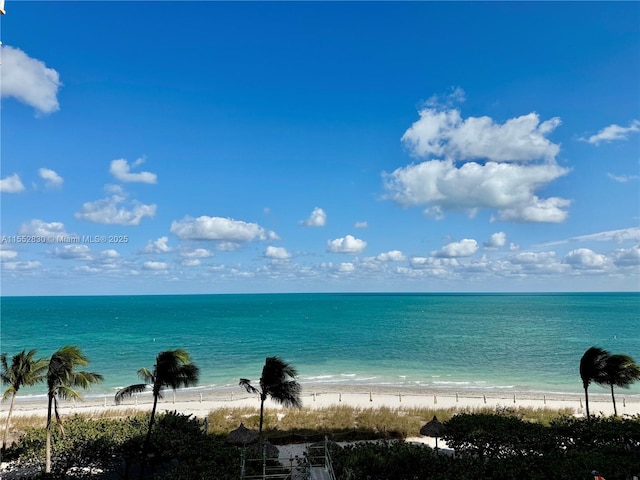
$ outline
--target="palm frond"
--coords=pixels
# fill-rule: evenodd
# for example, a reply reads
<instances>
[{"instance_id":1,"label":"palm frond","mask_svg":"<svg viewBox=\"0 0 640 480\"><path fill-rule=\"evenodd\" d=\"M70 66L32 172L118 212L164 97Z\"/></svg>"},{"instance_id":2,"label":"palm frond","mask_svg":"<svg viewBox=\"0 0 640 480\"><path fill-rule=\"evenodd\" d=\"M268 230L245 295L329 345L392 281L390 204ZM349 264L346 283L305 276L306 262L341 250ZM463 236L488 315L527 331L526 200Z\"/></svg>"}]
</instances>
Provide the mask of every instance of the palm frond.
<instances>
[{"instance_id":1,"label":"palm frond","mask_svg":"<svg viewBox=\"0 0 640 480\"><path fill-rule=\"evenodd\" d=\"M59 385L56 392L59 398L67 400L74 400L81 399L82 397L80 392L67 385Z\"/></svg>"},{"instance_id":2,"label":"palm frond","mask_svg":"<svg viewBox=\"0 0 640 480\"><path fill-rule=\"evenodd\" d=\"M261 393L259 389L258 389L252 385L251 386L251 381L248 379L241 378L239 382L239 385L244 387L248 393L256 394L260 394Z\"/></svg>"},{"instance_id":3,"label":"palm frond","mask_svg":"<svg viewBox=\"0 0 640 480\"><path fill-rule=\"evenodd\" d=\"M115 395L115 402L117 406L125 399L130 397L135 394L143 392L148 389L149 385L147 384L137 384L135 385L131 385L127 387L120 389Z\"/></svg>"},{"instance_id":4,"label":"palm frond","mask_svg":"<svg viewBox=\"0 0 640 480\"><path fill-rule=\"evenodd\" d=\"M598 347L592 346L584 353L580 361L580 375L583 382L583 387L586 389L592 381L599 382L599 380L603 378L603 372L607 359L610 355L609 352Z\"/></svg>"},{"instance_id":5,"label":"palm frond","mask_svg":"<svg viewBox=\"0 0 640 480\"><path fill-rule=\"evenodd\" d=\"M139 369L137 373L140 378L147 383L153 383L154 379L153 375L151 371L144 367L143 367Z\"/></svg>"}]
</instances>

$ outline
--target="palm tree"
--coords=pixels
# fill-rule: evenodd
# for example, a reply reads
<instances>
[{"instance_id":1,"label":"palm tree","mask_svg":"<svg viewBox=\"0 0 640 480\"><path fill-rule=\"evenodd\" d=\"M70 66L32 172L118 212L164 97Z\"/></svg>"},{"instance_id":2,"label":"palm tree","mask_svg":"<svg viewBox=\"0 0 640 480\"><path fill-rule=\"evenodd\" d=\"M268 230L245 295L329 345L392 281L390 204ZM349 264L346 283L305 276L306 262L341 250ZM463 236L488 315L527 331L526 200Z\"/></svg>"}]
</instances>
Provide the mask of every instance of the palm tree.
<instances>
[{"instance_id":1,"label":"palm tree","mask_svg":"<svg viewBox=\"0 0 640 480\"><path fill-rule=\"evenodd\" d=\"M2 453L6 448L6 443L10 424L10 420L13 410L16 396L22 386L32 386L45 380L45 374L48 364L47 359L33 359L38 351L34 349L27 352L24 350L12 357L10 367L8 364L6 354L0 355L0 363L2 370L0 375L2 383L8 386L1 400L4 401L11 397L11 401L7 417L6 422L2 445Z\"/></svg>"},{"instance_id":2,"label":"palm tree","mask_svg":"<svg viewBox=\"0 0 640 480\"><path fill-rule=\"evenodd\" d=\"M250 393L255 393L259 394L261 403L260 410L260 414L259 435L262 436L264 410L264 401L269 397L286 407L302 407L302 402L300 397L301 391L301 385L296 381L297 373L295 368L278 357L267 357L259 383L259 389L252 385L249 379L240 379L239 385L243 386Z\"/></svg>"},{"instance_id":3,"label":"palm tree","mask_svg":"<svg viewBox=\"0 0 640 480\"><path fill-rule=\"evenodd\" d=\"M175 390L181 387L196 386L199 378L199 368L191 362L190 354L186 350L177 349L160 352L156 358L156 362L152 372L144 367L138 370L138 375L145 383L131 385L118 391L115 396L115 401L118 405L123 399L144 391L151 385L153 394L153 405L147 433L143 448L143 463L149 446L151 433L154 422L158 398L162 398L162 392L166 386ZM142 479L144 468L144 462L139 475Z\"/></svg>"},{"instance_id":4,"label":"palm tree","mask_svg":"<svg viewBox=\"0 0 640 480\"><path fill-rule=\"evenodd\" d=\"M632 357L622 354L615 354L607 357L604 367L602 378L595 381L601 385L610 385L611 393L614 409L614 415L617 416L617 411L614 393L614 385L623 388L627 388L636 381L640 380L640 366L638 366Z\"/></svg>"},{"instance_id":5,"label":"palm tree","mask_svg":"<svg viewBox=\"0 0 640 480\"><path fill-rule=\"evenodd\" d=\"M86 389L92 384L101 382L103 378L101 374L83 371L76 371L77 367L87 366L89 362L87 358L77 346L68 345L61 348L52 355L49 361L46 378L48 390L48 409L46 429L46 453L45 473L51 473L51 435L52 413L53 409L58 426L62 429L61 421L58 409L58 398L65 399L81 399L81 394L76 388Z\"/></svg>"},{"instance_id":6,"label":"palm tree","mask_svg":"<svg viewBox=\"0 0 640 480\"><path fill-rule=\"evenodd\" d=\"M604 368L608 357L610 356L609 352L598 347L592 346L584 353L580 361L580 375L582 379L585 393L586 411L587 419L590 415L589 410L588 387L593 380L598 384L602 380Z\"/></svg>"}]
</instances>

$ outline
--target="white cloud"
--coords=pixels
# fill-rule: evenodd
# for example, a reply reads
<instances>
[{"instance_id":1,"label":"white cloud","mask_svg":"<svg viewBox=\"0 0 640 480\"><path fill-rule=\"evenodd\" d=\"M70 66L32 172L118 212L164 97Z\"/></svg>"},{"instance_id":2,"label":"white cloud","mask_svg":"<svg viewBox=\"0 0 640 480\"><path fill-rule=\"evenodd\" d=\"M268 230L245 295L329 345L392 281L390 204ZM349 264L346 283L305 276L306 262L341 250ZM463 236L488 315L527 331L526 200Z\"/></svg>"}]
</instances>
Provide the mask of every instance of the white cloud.
<instances>
[{"instance_id":1,"label":"white cloud","mask_svg":"<svg viewBox=\"0 0 640 480\"><path fill-rule=\"evenodd\" d=\"M445 246L440 250L431 253L431 256L439 258L447 258L470 257L478 250L478 244L476 240L470 239L464 239L459 242L454 242Z\"/></svg>"},{"instance_id":2,"label":"white cloud","mask_svg":"<svg viewBox=\"0 0 640 480\"><path fill-rule=\"evenodd\" d=\"M426 206L424 214L442 220L445 211L462 210L474 217L480 209L497 209L499 219L532 222L559 222L566 219L569 200L559 198L539 199L535 193L558 178L569 173L570 169L561 167L554 160L561 148L546 137L561 123L559 118L542 121L535 112L498 123L486 116L463 118L459 110L437 106L437 99L419 111L420 118L402 135L402 141L413 156L426 159L420 163L411 164L383 174L386 197L403 206Z\"/></svg>"},{"instance_id":3,"label":"white cloud","mask_svg":"<svg viewBox=\"0 0 640 480\"><path fill-rule=\"evenodd\" d=\"M58 236L66 237L70 236L65 230L64 224L61 222L45 222L39 219L34 219L29 222L22 224L19 229L19 233L25 235L30 235L54 238Z\"/></svg>"},{"instance_id":4,"label":"white cloud","mask_svg":"<svg viewBox=\"0 0 640 480\"><path fill-rule=\"evenodd\" d=\"M168 264L164 262L152 261L148 261L143 263L143 269L148 270L154 271L158 272L167 270L168 268Z\"/></svg>"},{"instance_id":5,"label":"white cloud","mask_svg":"<svg viewBox=\"0 0 640 480\"><path fill-rule=\"evenodd\" d=\"M183 250L180 252L180 256L184 258L198 259L199 258L208 258L214 255L208 250L204 248L197 248L191 251Z\"/></svg>"},{"instance_id":6,"label":"white cloud","mask_svg":"<svg viewBox=\"0 0 640 480\"><path fill-rule=\"evenodd\" d=\"M473 210L479 208L498 209L501 218L512 220L531 221L560 221L566 218L566 212L558 208L569 205L569 200L553 198L546 200L538 198L534 193L536 189L568 173L570 170L548 163L537 165L518 165L490 162L483 165L473 162L466 163L458 169L452 160L433 160L400 168L389 174L385 174L385 186L389 198L404 206L428 205L432 204L439 215L444 210ZM552 213L548 210L551 204L556 206Z\"/></svg>"},{"instance_id":7,"label":"white cloud","mask_svg":"<svg viewBox=\"0 0 640 480\"><path fill-rule=\"evenodd\" d=\"M334 253L357 254L363 251L367 244L367 242L356 238L350 235L346 235L348 236L327 241L327 250Z\"/></svg>"},{"instance_id":8,"label":"white cloud","mask_svg":"<svg viewBox=\"0 0 640 480\"><path fill-rule=\"evenodd\" d=\"M277 235L273 232L268 232L258 224L235 220L229 218L202 216L194 218L188 216L179 221L173 221L169 230L181 239L186 240L214 240L236 244L257 240L278 239Z\"/></svg>"},{"instance_id":9,"label":"white cloud","mask_svg":"<svg viewBox=\"0 0 640 480\"><path fill-rule=\"evenodd\" d=\"M14 174L10 176L0 179L0 192L11 193L17 193L21 192L25 190L25 188L18 174Z\"/></svg>"},{"instance_id":10,"label":"white cloud","mask_svg":"<svg viewBox=\"0 0 640 480\"><path fill-rule=\"evenodd\" d=\"M154 204L148 205L135 201L131 202L130 210L120 205L126 200L125 195L115 194L110 197L91 202L84 203L82 209L74 215L76 219L89 221L95 223L106 224L139 225L143 218L155 216L157 206Z\"/></svg>"},{"instance_id":11,"label":"white cloud","mask_svg":"<svg viewBox=\"0 0 640 480\"><path fill-rule=\"evenodd\" d=\"M565 209L571 204L570 200L557 197L552 197L545 199L540 199L536 196L533 196L530 203L526 205L520 205L513 208L508 208L500 211L498 216L500 220L520 222L537 222L560 223L567 219L568 213Z\"/></svg>"},{"instance_id":12,"label":"white cloud","mask_svg":"<svg viewBox=\"0 0 640 480\"><path fill-rule=\"evenodd\" d=\"M167 253L172 251L173 249L168 246L168 237L164 236L154 241L149 241L141 250L142 253Z\"/></svg>"},{"instance_id":13,"label":"white cloud","mask_svg":"<svg viewBox=\"0 0 640 480\"><path fill-rule=\"evenodd\" d=\"M100 257L104 260L111 260L116 259L120 257L120 255L116 250L112 249L108 249L101 252L100 253Z\"/></svg>"},{"instance_id":14,"label":"white cloud","mask_svg":"<svg viewBox=\"0 0 640 480\"><path fill-rule=\"evenodd\" d=\"M16 258L17 258L17 252L13 250L0 250L0 261L5 261L12 260Z\"/></svg>"},{"instance_id":15,"label":"white cloud","mask_svg":"<svg viewBox=\"0 0 640 480\"><path fill-rule=\"evenodd\" d=\"M20 49L7 46L1 46L2 66L0 71L2 86L1 97L12 97L35 108L39 113L46 114L59 110L59 105L57 97L58 91L62 85L57 71L46 66L44 62L30 57Z\"/></svg>"},{"instance_id":16,"label":"white cloud","mask_svg":"<svg viewBox=\"0 0 640 480\"><path fill-rule=\"evenodd\" d=\"M311 227L321 227L325 225L327 216L325 212L322 208L316 207L309 216L306 220L299 222L303 225Z\"/></svg>"},{"instance_id":17,"label":"white cloud","mask_svg":"<svg viewBox=\"0 0 640 480\"><path fill-rule=\"evenodd\" d=\"M636 245L628 249L619 249L612 252L611 257L613 262L616 266L625 267L631 267L640 266L640 245Z\"/></svg>"},{"instance_id":18,"label":"white cloud","mask_svg":"<svg viewBox=\"0 0 640 480\"><path fill-rule=\"evenodd\" d=\"M574 268L581 269L595 269L599 270L607 267L609 262L606 256L595 252L586 248L581 248L572 251L567 254L565 258L565 262Z\"/></svg>"},{"instance_id":19,"label":"white cloud","mask_svg":"<svg viewBox=\"0 0 640 480\"><path fill-rule=\"evenodd\" d=\"M483 243L484 249L497 249L503 247L506 243L506 234L503 232L498 232L491 235L489 239Z\"/></svg>"},{"instance_id":20,"label":"white cloud","mask_svg":"<svg viewBox=\"0 0 640 480\"><path fill-rule=\"evenodd\" d=\"M47 168L40 168L38 172L40 177L46 181L46 187L54 187L58 188L62 186L63 182L63 178L57 174L54 170Z\"/></svg>"},{"instance_id":21,"label":"white cloud","mask_svg":"<svg viewBox=\"0 0 640 480\"><path fill-rule=\"evenodd\" d=\"M70 259L91 260L90 249L87 245L79 244L74 244L70 245L66 245L61 248L57 247L51 253L52 256L61 259Z\"/></svg>"},{"instance_id":22,"label":"white cloud","mask_svg":"<svg viewBox=\"0 0 640 480\"><path fill-rule=\"evenodd\" d=\"M497 124L488 116L463 119L458 109L425 108L419 111L420 118L402 135L402 141L416 157L442 156L465 160L484 159L496 162L531 161L537 159L553 160L559 151L559 146L545 138L561 123L558 117L542 122L536 112L507 120L504 124Z\"/></svg>"},{"instance_id":23,"label":"white cloud","mask_svg":"<svg viewBox=\"0 0 640 480\"><path fill-rule=\"evenodd\" d=\"M344 262L339 264L336 270L340 273L353 273L355 270L355 266L353 263L349 262Z\"/></svg>"},{"instance_id":24,"label":"white cloud","mask_svg":"<svg viewBox=\"0 0 640 480\"><path fill-rule=\"evenodd\" d=\"M157 180L157 175L150 172L145 171L137 173L130 173L130 166L125 158L113 160L110 165L110 173L117 179L123 182L138 182L142 183L155 184ZM132 166L134 167L139 165L145 161L142 158L135 161Z\"/></svg>"},{"instance_id":25,"label":"white cloud","mask_svg":"<svg viewBox=\"0 0 640 480\"><path fill-rule=\"evenodd\" d=\"M196 258L186 258L180 263L183 265L189 267L195 267L200 265L202 261Z\"/></svg>"},{"instance_id":26,"label":"white cloud","mask_svg":"<svg viewBox=\"0 0 640 480\"><path fill-rule=\"evenodd\" d=\"M617 140L626 140L628 133L640 131L640 120L636 120L631 121L628 127L622 127L616 124L610 125L600 130L597 134L593 135L586 139L581 139L593 145L597 145L601 142L609 142Z\"/></svg>"},{"instance_id":27,"label":"white cloud","mask_svg":"<svg viewBox=\"0 0 640 480\"><path fill-rule=\"evenodd\" d=\"M626 183L632 181L639 180L640 176L636 175L615 175L607 172L607 176L611 179L619 183Z\"/></svg>"},{"instance_id":28,"label":"white cloud","mask_svg":"<svg viewBox=\"0 0 640 480\"><path fill-rule=\"evenodd\" d=\"M263 254L267 258L278 260L285 260L291 257L290 253L283 247L268 246Z\"/></svg>"},{"instance_id":29,"label":"white cloud","mask_svg":"<svg viewBox=\"0 0 640 480\"><path fill-rule=\"evenodd\" d=\"M406 260L406 256L402 252L398 250L394 250L383 253L376 256L375 259L381 262L389 262L393 261L397 262Z\"/></svg>"},{"instance_id":30,"label":"white cloud","mask_svg":"<svg viewBox=\"0 0 640 480\"><path fill-rule=\"evenodd\" d=\"M354 228L367 228L368 226L368 222L364 221L359 221L354 224Z\"/></svg>"},{"instance_id":31,"label":"white cloud","mask_svg":"<svg viewBox=\"0 0 640 480\"><path fill-rule=\"evenodd\" d=\"M592 241L621 243L625 241L631 241L640 242L640 227L632 227L623 229L613 230L572 237L566 240L553 241L542 244L539 246L552 246L575 242L583 242Z\"/></svg>"},{"instance_id":32,"label":"white cloud","mask_svg":"<svg viewBox=\"0 0 640 480\"><path fill-rule=\"evenodd\" d=\"M37 270L39 270L42 264L38 261L26 261L24 262L2 262L2 268L8 271L16 271L27 272Z\"/></svg>"}]
</instances>

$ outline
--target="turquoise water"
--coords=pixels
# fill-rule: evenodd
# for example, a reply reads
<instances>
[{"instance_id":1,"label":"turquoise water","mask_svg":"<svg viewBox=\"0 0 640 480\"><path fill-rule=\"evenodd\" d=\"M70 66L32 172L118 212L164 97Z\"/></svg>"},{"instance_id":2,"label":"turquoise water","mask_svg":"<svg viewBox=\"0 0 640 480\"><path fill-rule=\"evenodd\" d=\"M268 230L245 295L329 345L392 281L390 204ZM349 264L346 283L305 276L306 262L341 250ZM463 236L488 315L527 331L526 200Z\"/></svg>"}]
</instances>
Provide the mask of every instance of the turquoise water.
<instances>
[{"instance_id":1,"label":"turquoise water","mask_svg":"<svg viewBox=\"0 0 640 480\"><path fill-rule=\"evenodd\" d=\"M240 377L258 378L266 356L279 355L298 368L302 384L331 384L413 386L461 391L468 389L562 392L581 392L578 363L585 350L594 344L615 353L627 353L640 362L640 293L589 294L316 294L56 297L3 297L1 303L1 351L11 355L25 348L37 348L44 357L65 344L79 345L91 361L89 369L103 374L106 382L90 390L94 394L112 393L116 388L137 382L136 371L143 366L151 368L158 351L185 347L201 370L201 386L236 386ZM640 393L640 384L636 383L629 393ZM606 389L594 385L593 391L607 393Z\"/></svg>"}]
</instances>

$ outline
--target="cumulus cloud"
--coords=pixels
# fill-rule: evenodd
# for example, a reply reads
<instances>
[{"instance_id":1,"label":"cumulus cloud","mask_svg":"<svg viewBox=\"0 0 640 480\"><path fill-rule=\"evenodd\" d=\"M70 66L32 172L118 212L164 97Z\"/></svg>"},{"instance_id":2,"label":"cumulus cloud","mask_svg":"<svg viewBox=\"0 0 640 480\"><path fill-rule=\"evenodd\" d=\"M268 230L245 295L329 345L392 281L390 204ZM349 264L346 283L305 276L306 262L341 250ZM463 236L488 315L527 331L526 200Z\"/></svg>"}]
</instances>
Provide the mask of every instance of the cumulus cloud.
<instances>
[{"instance_id":1,"label":"cumulus cloud","mask_svg":"<svg viewBox=\"0 0 640 480\"><path fill-rule=\"evenodd\" d=\"M57 71L46 66L44 62L30 57L20 49L8 46L1 46L2 66L0 70L2 85L1 93L2 97L12 97L35 108L38 113L48 114L59 110L58 91L62 84Z\"/></svg>"},{"instance_id":2,"label":"cumulus cloud","mask_svg":"<svg viewBox=\"0 0 640 480\"><path fill-rule=\"evenodd\" d=\"M437 156L451 157L460 160L484 159L497 162L531 161L537 159L553 160L559 151L559 146L546 138L561 122L558 117L542 122L536 112L507 120L504 124L495 123L490 117L471 117L463 119L459 110L454 109L425 108L419 111L420 118L402 135L402 141L412 154L417 157Z\"/></svg>"},{"instance_id":3,"label":"cumulus cloud","mask_svg":"<svg viewBox=\"0 0 640 480\"><path fill-rule=\"evenodd\" d=\"M470 239L464 239L458 242L453 242L443 247L441 250L432 252L431 256L438 258L447 258L470 257L478 250L478 244L476 240Z\"/></svg>"},{"instance_id":4,"label":"cumulus cloud","mask_svg":"<svg viewBox=\"0 0 640 480\"><path fill-rule=\"evenodd\" d=\"M138 159L130 166L125 158L121 158L112 161L110 165L110 173L117 179L123 182L137 182L151 184L155 184L157 180L157 175L150 172L143 171L136 173L131 173L130 171L131 167L136 167L144 162L143 158Z\"/></svg>"},{"instance_id":5,"label":"cumulus cloud","mask_svg":"<svg viewBox=\"0 0 640 480\"><path fill-rule=\"evenodd\" d=\"M403 261L406 260L406 256L402 252L398 250L394 250L383 253L376 256L375 259L381 262Z\"/></svg>"},{"instance_id":6,"label":"cumulus cloud","mask_svg":"<svg viewBox=\"0 0 640 480\"><path fill-rule=\"evenodd\" d=\"M18 193L26 190L18 174L13 174L13 175L0 179L0 192L11 193Z\"/></svg>"},{"instance_id":7,"label":"cumulus cloud","mask_svg":"<svg viewBox=\"0 0 640 480\"><path fill-rule=\"evenodd\" d=\"M182 250L179 255L184 258L196 259L203 258L207 258L213 255L210 251L204 248L197 248L193 250Z\"/></svg>"},{"instance_id":8,"label":"cumulus cloud","mask_svg":"<svg viewBox=\"0 0 640 480\"><path fill-rule=\"evenodd\" d=\"M606 256L602 254L599 254L587 248L579 248L568 253L565 258L565 262L573 267L573 268L580 269L600 270L606 268L609 262Z\"/></svg>"},{"instance_id":9,"label":"cumulus cloud","mask_svg":"<svg viewBox=\"0 0 640 480\"><path fill-rule=\"evenodd\" d=\"M19 233L23 235L30 235L54 238L58 236L63 236L65 237L70 236L65 230L64 224L61 222L45 222L39 219L34 219L19 226Z\"/></svg>"},{"instance_id":10,"label":"cumulus cloud","mask_svg":"<svg viewBox=\"0 0 640 480\"><path fill-rule=\"evenodd\" d=\"M57 174L54 170L47 168L40 168L38 172L40 177L45 180L47 187L54 187L58 188L62 186L63 182L63 178Z\"/></svg>"},{"instance_id":11,"label":"cumulus cloud","mask_svg":"<svg viewBox=\"0 0 640 480\"><path fill-rule=\"evenodd\" d=\"M618 249L611 253L611 257L613 262L616 266L623 267L635 267L640 266L640 244L632 247L628 249Z\"/></svg>"},{"instance_id":12,"label":"cumulus cloud","mask_svg":"<svg viewBox=\"0 0 640 480\"><path fill-rule=\"evenodd\" d=\"M608 126L602 129L597 133L587 138L582 138L582 140L594 145L598 145L602 142L609 142L617 140L627 140L629 133L640 131L640 120L635 119L630 123L628 127L624 127L614 124Z\"/></svg>"},{"instance_id":13,"label":"cumulus cloud","mask_svg":"<svg viewBox=\"0 0 640 480\"><path fill-rule=\"evenodd\" d=\"M311 213L307 219L300 222L302 225L310 227L321 227L325 225L327 216L325 212L322 208L316 207Z\"/></svg>"},{"instance_id":14,"label":"cumulus cloud","mask_svg":"<svg viewBox=\"0 0 640 480\"><path fill-rule=\"evenodd\" d=\"M70 245L66 245L61 248L57 247L50 253L53 257L61 259L69 260L70 259L74 260L78 259L83 260L91 260L90 249L87 245L79 244L74 244Z\"/></svg>"},{"instance_id":15,"label":"cumulus cloud","mask_svg":"<svg viewBox=\"0 0 640 480\"><path fill-rule=\"evenodd\" d=\"M172 251L172 248L168 246L168 237L164 236L154 241L149 241L141 250L142 253L167 253Z\"/></svg>"},{"instance_id":16,"label":"cumulus cloud","mask_svg":"<svg viewBox=\"0 0 640 480\"><path fill-rule=\"evenodd\" d=\"M154 203L149 205L134 201L127 206L122 205L126 200L126 196L119 193L117 193L109 197L92 202L85 202L82 208L79 212L75 213L75 218L101 224L139 225L143 218L155 216L157 207Z\"/></svg>"},{"instance_id":17,"label":"cumulus cloud","mask_svg":"<svg viewBox=\"0 0 640 480\"><path fill-rule=\"evenodd\" d=\"M186 240L210 240L228 242L233 244L244 243L256 240L278 239L277 235L271 231L267 231L258 224L241 221L228 218L203 216L196 218L187 216L181 220L172 222L170 231L181 239Z\"/></svg>"},{"instance_id":18,"label":"cumulus cloud","mask_svg":"<svg viewBox=\"0 0 640 480\"><path fill-rule=\"evenodd\" d=\"M506 243L506 234L503 232L498 232L491 235L489 239L482 244L485 249L497 249L503 247Z\"/></svg>"},{"instance_id":19,"label":"cumulus cloud","mask_svg":"<svg viewBox=\"0 0 640 480\"><path fill-rule=\"evenodd\" d=\"M164 271L168 269L168 264L164 262L152 261L148 261L143 263L143 269L153 271L160 272Z\"/></svg>"},{"instance_id":20,"label":"cumulus cloud","mask_svg":"<svg viewBox=\"0 0 640 480\"><path fill-rule=\"evenodd\" d=\"M478 208L497 209L502 219L529 221L549 221L556 222L565 220L567 213L559 208L568 206L570 201L562 199L539 199L534 193L537 188L567 174L569 170L554 164L523 165L489 162L483 165L473 162L467 163L458 168L452 160L434 160L399 168L390 174L385 175L385 187L389 198L404 206L434 205L436 216L441 216L443 210L473 210ZM551 204L555 204L557 208L550 211Z\"/></svg>"},{"instance_id":21,"label":"cumulus cloud","mask_svg":"<svg viewBox=\"0 0 640 480\"><path fill-rule=\"evenodd\" d=\"M267 258L277 260L285 260L291 257L290 253L283 247L268 246L263 255Z\"/></svg>"},{"instance_id":22,"label":"cumulus cloud","mask_svg":"<svg viewBox=\"0 0 640 480\"><path fill-rule=\"evenodd\" d=\"M351 235L346 235L348 236L327 241L327 251L335 253L357 254L363 251L367 244L367 242L363 240L355 238Z\"/></svg>"},{"instance_id":23,"label":"cumulus cloud","mask_svg":"<svg viewBox=\"0 0 640 480\"><path fill-rule=\"evenodd\" d=\"M8 261L6 262L2 262L2 269L9 271L24 272L28 272L38 270L41 268L41 262L37 261L33 261L15 262Z\"/></svg>"},{"instance_id":24,"label":"cumulus cloud","mask_svg":"<svg viewBox=\"0 0 640 480\"><path fill-rule=\"evenodd\" d=\"M427 103L419 112L420 118L402 135L402 141L413 156L425 160L383 174L386 197L403 206L425 206L425 214L440 220L446 211L461 210L474 217L480 209L496 209L501 220L533 222L560 222L566 219L569 200L558 198L540 199L535 193L571 170L558 166L555 159L561 147L547 138L561 123L559 117L544 121L534 112L499 123L488 117L475 117L463 118L459 110Z\"/></svg>"},{"instance_id":25,"label":"cumulus cloud","mask_svg":"<svg viewBox=\"0 0 640 480\"><path fill-rule=\"evenodd\" d=\"M12 250L0 250L0 261L8 261L13 260L18 257L16 256L18 255L16 251Z\"/></svg>"}]
</instances>

